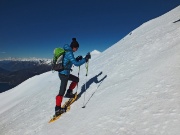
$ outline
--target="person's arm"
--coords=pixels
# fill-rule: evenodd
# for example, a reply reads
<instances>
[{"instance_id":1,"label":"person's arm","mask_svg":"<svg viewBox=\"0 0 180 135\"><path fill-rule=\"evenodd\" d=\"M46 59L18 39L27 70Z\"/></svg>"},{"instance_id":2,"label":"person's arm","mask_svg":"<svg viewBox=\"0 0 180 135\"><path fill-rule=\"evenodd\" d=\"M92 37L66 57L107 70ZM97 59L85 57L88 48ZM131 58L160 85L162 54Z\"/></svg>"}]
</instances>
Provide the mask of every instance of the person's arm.
<instances>
[{"instance_id":1,"label":"person's arm","mask_svg":"<svg viewBox=\"0 0 180 135\"><path fill-rule=\"evenodd\" d=\"M86 62L86 59L84 58L80 59L82 60L77 61L74 56L72 52L68 52L70 53L68 54L70 62L76 66L80 66Z\"/></svg>"}]
</instances>

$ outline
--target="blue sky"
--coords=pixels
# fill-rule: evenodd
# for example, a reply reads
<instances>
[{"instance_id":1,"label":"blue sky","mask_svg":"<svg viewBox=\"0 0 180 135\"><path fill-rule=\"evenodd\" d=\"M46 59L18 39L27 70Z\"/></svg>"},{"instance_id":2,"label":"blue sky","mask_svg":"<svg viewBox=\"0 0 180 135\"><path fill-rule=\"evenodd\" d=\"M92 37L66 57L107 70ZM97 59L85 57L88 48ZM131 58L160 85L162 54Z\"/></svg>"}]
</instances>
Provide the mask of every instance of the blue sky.
<instances>
[{"instance_id":1,"label":"blue sky","mask_svg":"<svg viewBox=\"0 0 180 135\"><path fill-rule=\"evenodd\" d=\"M143 23L159 16L167 12L180 5L180 0L107 0L0 0L0 58L12 57L25 58L29 57L46 58L52 58L54 48L61 47L65 44L70 44L72 37L76 37L80 45L79 49L74 55L85 55L86 53L95 49L102 52L125 36Z\"/></svg>"}]
</instances>

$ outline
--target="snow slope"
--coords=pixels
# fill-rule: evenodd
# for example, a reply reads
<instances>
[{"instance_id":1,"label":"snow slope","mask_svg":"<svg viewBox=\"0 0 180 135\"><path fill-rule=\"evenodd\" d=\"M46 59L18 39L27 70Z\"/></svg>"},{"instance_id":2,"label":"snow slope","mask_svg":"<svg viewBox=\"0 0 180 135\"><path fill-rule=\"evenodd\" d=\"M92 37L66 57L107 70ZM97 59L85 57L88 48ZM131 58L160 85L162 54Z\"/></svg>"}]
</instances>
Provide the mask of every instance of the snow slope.
<instances>
[{"instance_id":1,"label":"snow slope","mask_svg":"<svg viewBox=\"0 0 180 135\"><path fill-rule=\"evenodd\" d=\"M86 79L84 65L81 67L79 87L78 91L80 94L78 100L71 106L71 110L62 116L56 123L47 124L54 112L55 97L58 92L60 83L57 73L48 72L38 76L31 78L9 91L0 94L0 135L55 135L106 135L178 135L180 131L179 127L180 123L180 74L180 39L179 35L180 31L180 22L172 23L180 19L180 6L165 14L144 24L133 31L128 35L95 58L92 58L89 64L89 73ZM73 74L77 75L78 69L74 67ZM87 89L85 93L85 82ZM87 107L82 108L83 104Z\"/></svg>"}]
</instances>

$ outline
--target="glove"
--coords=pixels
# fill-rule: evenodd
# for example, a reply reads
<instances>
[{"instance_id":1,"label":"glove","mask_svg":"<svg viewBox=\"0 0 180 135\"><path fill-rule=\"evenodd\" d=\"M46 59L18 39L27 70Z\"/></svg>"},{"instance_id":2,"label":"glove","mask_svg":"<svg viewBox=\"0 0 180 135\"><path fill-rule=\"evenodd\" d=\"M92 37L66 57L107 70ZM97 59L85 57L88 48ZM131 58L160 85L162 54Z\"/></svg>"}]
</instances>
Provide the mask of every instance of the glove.
<instances>
[{"instance_id":1,"label":"glove","mask_svg":"<svg viewBox=\"0 0 180 135\"><path fill-rule=\"evenodd\" d=\"M85 56L86 62L87 62L91 57L90 53L89 53Z\"/></svg>"},{"instance_id":2,"label":"glove","mask_svg":"<svg viewBox=\"0 0 180 135\"><path fill-rule=\"evenodd\" d=\"M77 56L76 59L76 61L78 61L82 60L83 57L81 56Z\"/></svg>"}]
</instances>

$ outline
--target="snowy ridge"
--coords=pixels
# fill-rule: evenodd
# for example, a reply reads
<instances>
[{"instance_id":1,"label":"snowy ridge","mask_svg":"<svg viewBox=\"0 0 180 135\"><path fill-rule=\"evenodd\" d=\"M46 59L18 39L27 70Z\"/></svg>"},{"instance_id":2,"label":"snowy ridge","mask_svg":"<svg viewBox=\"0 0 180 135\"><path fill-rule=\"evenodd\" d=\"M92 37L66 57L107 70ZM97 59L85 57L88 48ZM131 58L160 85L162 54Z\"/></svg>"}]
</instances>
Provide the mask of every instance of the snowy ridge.
<instances>
[{"instance_id":1,"label":"snowy ridge","mask_svg":"<svg viewBox=\"0 0 180 135\"><path fill-rule=\"evenodd\" d=\"M83 64L80 73L80 79L78 92L80 93L78 100L71 106L71 110L54 123L47 124L54 112L55 97L58 93L60 82L57 73L48 72L38 76L29 79L17 87L9 91L0 94L1 103L0 104L0 130L2 135L15 135L19 134L34 135L57 135L61 134L68 135L95 135L99 134L106 135L178 135L180 131L179 127L180 123L180 94L179 90L180 86L180 39L179 35L180 31L180 22L172 23L180 19L180 6L164 15L145 23L108 49L100 54L95 59L91 59L89 63L89 75L85 77L86 71ZM72 74L77 75L78 68L74 68ZM85 83L87 88L85 93ZM87 106L83 110L83 105ZM65 102L67 98L62 101Z\"/></svg>"}]
</instances>

